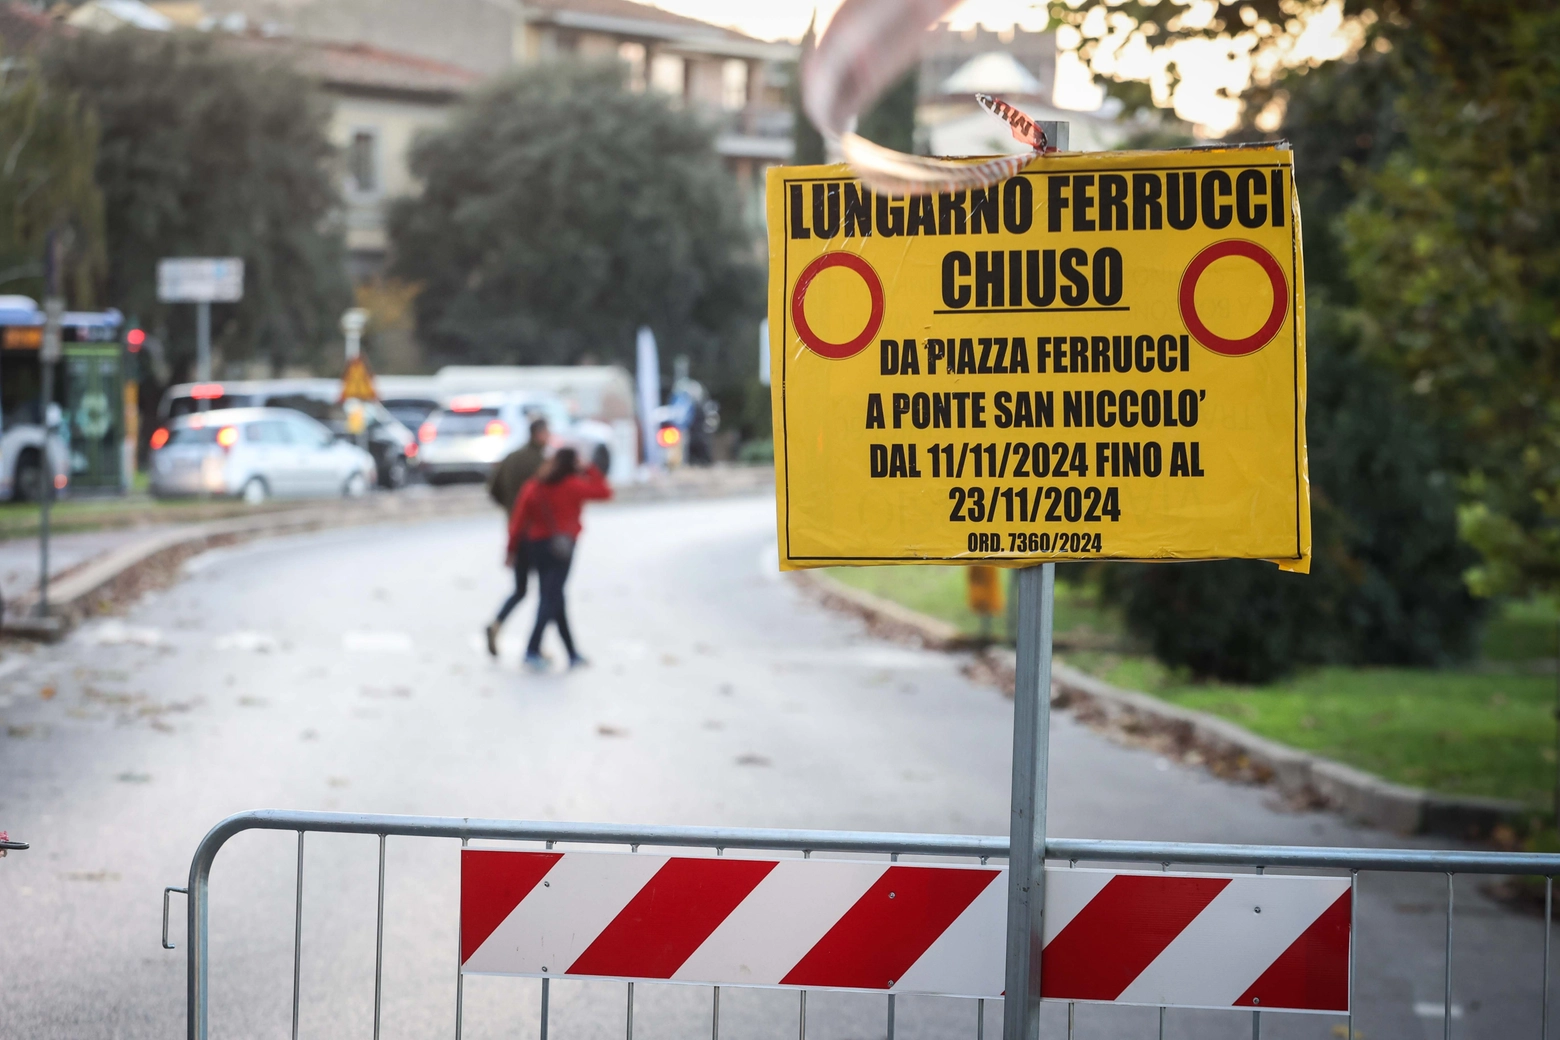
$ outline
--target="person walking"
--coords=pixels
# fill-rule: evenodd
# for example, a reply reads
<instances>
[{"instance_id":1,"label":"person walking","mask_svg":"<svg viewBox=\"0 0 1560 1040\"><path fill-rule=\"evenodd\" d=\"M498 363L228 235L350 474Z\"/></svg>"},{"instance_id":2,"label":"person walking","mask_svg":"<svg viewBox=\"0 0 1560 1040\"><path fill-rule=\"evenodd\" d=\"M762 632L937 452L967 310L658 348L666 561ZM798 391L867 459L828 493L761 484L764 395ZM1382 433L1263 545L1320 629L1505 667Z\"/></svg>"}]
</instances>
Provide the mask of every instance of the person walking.
<instances>
[{"instance_id":1,"label":"person walking","mask_svg":"<svg viewBox=\"0 0 1560 1040\"><path fill-rule=\"evenodd\" d=\"M536 419L530 425L528 442L503 458L490 474L487 484L489 495L504 512L507 519L512 517L521 488L537 473L545 461L549 430L546 419ZM506 619L523 600L527 591L529 571L533 568L523 545L511 553L514 576L514 590L501 606L496 617L486 628L486 643L489 655L498 656L497 638Z\"/></svg>"},{"instance_id":2,"label":"person walking","mask_svg":"<svg viewBox=\"0 0 1560 1040\"><path fill-rule=\"evenodd\" d=\"M568 654L571 669L588 663L575 647L566 614L564 588L581 528L581 513L585 501L610 499L613 493L598 469L591 465L580 471L577 451L564 447L549 459L519 494L510 522L509 554L526 553L538 575L539 601L535 624L526 651L525 666L534 671L544 671L549 664L541 652L541 642L548 623L554 624Z\"/></svg>"}]
</instances>

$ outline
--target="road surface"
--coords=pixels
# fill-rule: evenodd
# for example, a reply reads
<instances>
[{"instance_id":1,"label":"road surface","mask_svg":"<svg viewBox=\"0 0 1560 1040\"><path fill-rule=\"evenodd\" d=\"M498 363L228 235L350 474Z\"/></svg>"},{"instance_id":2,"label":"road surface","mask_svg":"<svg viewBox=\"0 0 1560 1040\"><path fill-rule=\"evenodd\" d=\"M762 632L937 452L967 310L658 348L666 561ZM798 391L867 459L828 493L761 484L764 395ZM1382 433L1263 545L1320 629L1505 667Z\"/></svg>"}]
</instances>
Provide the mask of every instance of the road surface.
<instances>
[{"instance_id":1,"label":"road surface","mask_svg":"<svg viewBox=\"0 0 1560 1040\"><path fill-rule=\"evenodd\" d=\"M0 1036L59 1039L173 1037L184 1029L183 901L175 900L177 953L158 948L160 888L183 883L194 847L212 823L234 810L267 807L582 821L1006 833L1011 701L961 675L959 658L874 641L856 621L811 603L774 570L772 501L751 499L593 507L577 559L569 609L589 670L536 677L517 667L533 601L515 616L496 664L482 650L478 631L506 591L498 516L332 531L212 551L190 562L186 578L117 618L90 623L64 644L0 661L0 825L35 846L0 863ZM1051 833L1069 836L1357 845L1400 842L1321 813L1287 812L1265 789L1237 786L1106 739L1059 714L1053 726ZM222 851L212 877L213 1037L285 1037L291 1032L294 837L273 833L240 835ZM307 842L300 1037L371 1036L375 839L318 835ZM1371 875L1362 879L1357 1034L1369 1039L1441 1037L1444 878ZM453 1035L456 842L391 838L388 859L384 1037ZM1541 921L1501 909L1467 878L1458 881L1454 1037L1537 1035ZM537 982L478 977L466 983L465 1036L536 1036ZM622 1036L623 986L561 983L554 988L552 1037ZM709 1036L708 989L639 986L635 1037ZM727 990L722 1000L722 1036L778 1038L798 1035L794 994ZM853 1040L885 1036L883 997L812 994L807 1034ZM900 998L898 1037L975 1036L975 1008L968 1001ZM1078 1037L1155 1037L1155 1010L1079 1006ZM1249 1013L1170 1011L1165 1035L1177 1038L1250 1037ZM1341 1037L1338 1017L1265 1015L1264 1037ZM1045 1035L1062 1036L1065 1009L1047 1005ZM986 1035L998 1036L1000 1008L990 1007Z\"/></svg>"}]
</instances>

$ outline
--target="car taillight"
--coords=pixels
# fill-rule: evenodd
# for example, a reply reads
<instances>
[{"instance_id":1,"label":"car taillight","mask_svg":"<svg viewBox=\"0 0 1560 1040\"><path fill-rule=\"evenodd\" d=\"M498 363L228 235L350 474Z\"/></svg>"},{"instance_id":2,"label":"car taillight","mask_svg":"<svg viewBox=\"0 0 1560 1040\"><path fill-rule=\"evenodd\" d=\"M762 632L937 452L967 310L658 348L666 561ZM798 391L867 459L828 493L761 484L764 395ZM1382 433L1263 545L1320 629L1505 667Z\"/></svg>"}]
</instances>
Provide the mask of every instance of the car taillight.
<instances>
[{"instance_id":1,"label":"car taillight","mask_svg":"<svg viewBox=\"0 0 1560 1040\"><path fill-rule=\"evenodd\" d=\"M415 458L418 452L418 445L415 441L406 445L404 450L404 454L407 459Z\"/></svg>"},{"instance_id":2,"label":"car taillight","mask_svg":"<svg viewBox=\"0 0 1560 1040\"><path fill-rule=\"evenodd\" d=\"M218 444L225 450L229 449L237 442L239 432L237 427L231 426L223 426L217 433L216 439Z\"/></svg>"},{"instance_id":3,"label":"car taillight","mask_svg":"<svg viewBox=\"0 0 1560 1040\"><path fill-rule=\"evenodd\" d=\"M435 440L437 433L436 423L431 422L425 422L420 426L418 436L421 443L430 443Z\"/></svg>"},{"instance_id":4,"label":"car taillight","mask_svg":"<svg viewBox=\"0 0 1560 1040\"><path fill-rule=\"evenodd\" d=\"M486 426L484 430L484 435L492 437L504 437L508 435L508 428L506 424L499 420L492 420Z\"/></svg>"},{"instance_id":5,"label":"car taillight","mask_svg":"<svg viewBox=\"0 0 1560 1040\"><path fill-rule=\"evenodd\" d=\"M68 479L65 474L56 474L53 479L53 483L56 490L64 490L67 485Z\"/></svg>"},{"instance_id":6,"label":"car taillight","mask_svg":"<svg viewBox=\"0 0 1560 1040\"><path fill-rule=\"evenodd\" d=\"M150 437L149 443L152 450L158 450L164 447L168 443L170 436L169 430L165 428L159 428L154 430Z\"/></svg>"},{"instance_id":7,"label":"car taillight","mask_svg":"<svg viewBox=\"0 0 1560 1040\"><path fill-rule=\"evenodd\" d=\"M216 383L194 384L190 389L190 397L196 400L214 400L222 397L224 393L223 385Z\"/></svg>"},{"instance_id":8,"label":"car taillight","mask_svg":"<svg viewBox=\"0 0 1560 1040\"><path fill-rule=\"evenodd\" d=\"M659 429L657 433L657 443L665 449L676 445L682 440L681 430L674 426L667 426Z\"/></svg>"}]
</instances>

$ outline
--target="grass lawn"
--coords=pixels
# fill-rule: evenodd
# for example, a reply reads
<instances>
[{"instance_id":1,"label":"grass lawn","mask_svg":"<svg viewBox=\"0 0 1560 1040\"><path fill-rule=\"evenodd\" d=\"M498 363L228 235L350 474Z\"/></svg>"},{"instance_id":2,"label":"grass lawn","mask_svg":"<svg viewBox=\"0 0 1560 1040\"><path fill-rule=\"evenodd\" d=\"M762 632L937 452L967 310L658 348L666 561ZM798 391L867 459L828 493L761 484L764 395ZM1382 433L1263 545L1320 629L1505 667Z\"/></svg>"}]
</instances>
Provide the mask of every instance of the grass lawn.
<instances>
[{"instance_id":1,"label":"grass lawn","mask_svg":"<svg viewBox=\"0 0 1560 1040\"><path fill-rule=\"evenodd\" d=\"M1327 667L1311 670L1263 688L1196 682L1173 675L1151 658L1084 654L1067 656L1068 661L1116 685L1148 692L1173 703L1228 718L1266 737L1351 764L1394 781L1450 793L1514 798L1541 808L1551 801L1555 774L1555 676L1508 670L1449 670Z\"/></svg>"},{"instance_id":2,"label":"grass lawn","mask_svg":"<svg viewBox=\"0 0 1560 1040\"><path fill-rule=\"evenodd\" d=\"M1196 681L1172 672L1147 655L1075 649L1061 653L1068 662L1121 687L1141 690L1177 704L1225 717L1261 735L1347 763L1398 782L1445 792L1519 799L1542 809L1551 803L1555 781L1555 717L1557 678L1543 658L1554 658L1560 613L1547 603L1504 604L1486 628L1481 664L1458 670L1328 667L1310 670L1263 688ZM968 633L978 632L978 620L965 604L965 576L958 566L831 569L833 577L955 624ZM1063 646L1071 636L1123 638L1118 616L1098 603L1090 587L1058 582L1056 636Z\"/></svg>"},{"instance_id":3,"label":"grass lawn","mask_svg":"<svg viewBox=\"0 0 1560 1040\"><path fill-rule=\"evenodd\" d=\"M277 508L285 508L289 503L271 503L255 508L233 499L210 499L158 500L146 495L132 494L124 496L74 498L56 501L51 508L51 533L62 533L163 523L204 521ZM0 507L0 540L35 537L39 529L40 507L35 503L2 503Z\"/></svg>"},{"instance_id":4,"label":"grass lawn","mask_svg":"<svg viewBox=\"0 0 1560 1040\"><path fill-rule=\"evenodd\" d=\"M841 582L894 601L925 614L952 623L965 635L981 635L981 619L966 604L966 568L941 566L831 568L827 573ZM1055 608L1055 631L1059 640L1066 641L1066 637L1091 641L1120 638L1121 626L1114 612L1097 604L1091 590L1060 582L1056 585ZM991 637L1008 642L1007 616L1006 612L992 620ZM1011 589L1005 579L1006 599L1011 603Z\"/></svg>"}]
</instances>

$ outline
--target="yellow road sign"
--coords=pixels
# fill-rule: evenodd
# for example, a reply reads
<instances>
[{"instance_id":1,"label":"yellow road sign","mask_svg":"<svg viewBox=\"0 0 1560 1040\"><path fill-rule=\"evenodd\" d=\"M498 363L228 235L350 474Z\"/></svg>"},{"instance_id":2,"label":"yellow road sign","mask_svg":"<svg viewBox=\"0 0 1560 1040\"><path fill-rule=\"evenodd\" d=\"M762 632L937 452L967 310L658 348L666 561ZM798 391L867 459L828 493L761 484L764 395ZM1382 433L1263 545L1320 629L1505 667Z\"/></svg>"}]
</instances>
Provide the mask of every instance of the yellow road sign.
<instances>
[{"instance_id":1,"label":"yellow road sign","mask_svg":"<svg viewBox=\"0 0 1560 1040\"><path fill-rule=\"evenodd\" d=\"M372 373L365 359L361 355L348 361L343 373L342 380L341 400L344 402L350 399L369 401L377 400Z\"/></svg>"},{"instance_id":2,"label":"yellow road sign","mask_svg":"<svg viewBox=\"0 0 1560 1040\"><path fill-rule=\"evenodd\" d=\"M1052 559L1271 559L1288 569L1308 570L1310 539L1305 437L1305 335L1299 222L1290 151L1255 148L1044 157L992 189L924 197L873 197L843 166L775 167L768 173L771 365L781 567L960 562L1024 565Z\"/></svg>"}]
</instances>

